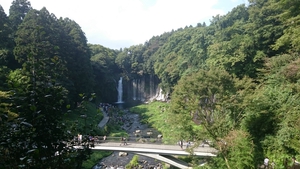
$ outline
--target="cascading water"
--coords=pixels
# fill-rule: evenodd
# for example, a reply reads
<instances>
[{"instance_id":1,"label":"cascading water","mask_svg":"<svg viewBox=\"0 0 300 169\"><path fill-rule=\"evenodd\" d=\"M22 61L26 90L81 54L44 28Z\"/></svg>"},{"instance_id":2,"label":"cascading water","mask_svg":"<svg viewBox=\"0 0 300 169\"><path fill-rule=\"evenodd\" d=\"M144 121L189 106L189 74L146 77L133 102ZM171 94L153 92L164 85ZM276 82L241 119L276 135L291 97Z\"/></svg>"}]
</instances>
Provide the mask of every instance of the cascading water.
<instances>
[{"instance_id":1,"label":"cascading water","mask_svg":"<svg viewBox=\"0 0 300 169\"><path fill-rule=\"evenodd\" d=\"M135 79L132 80L132 84L133 98L132 96L133 100L137 100L136 96L137 90L137 80Z\"/></svg>"},{"instance_id":2,"label":"cascading water","mask_svg":"<svg viewBox=\"0 0 300 169\"><path fill-rule=\"evenodd\" d=\"M118 98L117 103L123 103L122 99L123 93L122 76L121 78L120 76L120 80L119 78L117 89L118 93Z\"/></svg>"}]
</instances>

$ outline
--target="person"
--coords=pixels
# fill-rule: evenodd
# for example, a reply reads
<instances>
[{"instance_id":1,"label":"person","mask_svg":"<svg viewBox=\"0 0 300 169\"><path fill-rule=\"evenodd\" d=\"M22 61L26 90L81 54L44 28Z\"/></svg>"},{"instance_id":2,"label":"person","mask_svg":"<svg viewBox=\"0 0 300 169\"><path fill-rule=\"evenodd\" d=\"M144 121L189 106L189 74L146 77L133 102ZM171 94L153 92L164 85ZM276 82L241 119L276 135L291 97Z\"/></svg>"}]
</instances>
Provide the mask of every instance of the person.
<instances>
[{"instance_id":1,"label":"person","mask_svg":"<svg viewBox=\"0 0 300 169\"><path fill-rule=\"evenodd\" d=\"M190 145L191 144L189 140L188 139L186 146L187 149Z\"/></svg>"},{"instance_id":2,"label":"person","mask_svg":"<svg viewBox=\"0 0 300 169\"><path fill-rule=\"evenodd\" d=\"M90 143L91 141L91 145L93 148L95 144L94 143L94 137L90 135L89 138Z\"/></svg>"},{"instance_id":3,"label":"person","mask_svg":"<svg viewBox=\"0 0 300 169\"><path fill-rule=\"evenodd\" d=\"M181 139L179 142L179 146L180 146L182 150L183 148L183 141Z\"/></svg>"},{"instance_id":4,"label":"person","mask_svg":"<svg viewBox=\"0 0 300 169\"><path fill-rule=\"evenodd\" d=\"M203 140L200 146L203 147L205 146L206 140Z\"/></svg>"},{"instance_id":5,"label":"person","mask_svg":"<svg viewBox=\"0 0 300 169\"><path fill-rule=\"evenodd\" d=\"M267 156L264 160L264 161L265 168L269 168L268 167L269 160Z\"/></svg>"},{"instance_id":6,"label":"person","mask_svg":"<svg viewBox=\"0 0 300 169\"><path fill-rule=\"evenodd\" d=\"M293 165L300 165L300 164L296 159L295 157L292 157Z\"/></svg>"},{"instance_id":7,"label":"person","mask_svg":"<svg viewBox=\"0 0 300 169\"><path fill-rule=\"evenodd\" d=\"M120 147L122 144L123 142L123 145L127 145L126 138L125 137L121 137L121 138L120 142L121 140Z\"/></svg>"},{"instance_id":8,"label":"person","mask_svg":"<svg viewBox=\"0 0 300 169\"><path fill-rule=\"evenodd\" d=\"M126 139L127 138L123 137L123 144L126 145L127 145Z\"/></svg>"},{"instance_id":9,"label":"person","mask_svg":"<svg viewBox=\"0 0 300 169\"><path fill-rule=\"evenodd\" d=\"M78 143L81 144L82 139L82 135L80 134L78 134Z\"/></svg>"},{"instance_id":10,"label":"person","mask_svg":"<svg viewBox=\"0 0 300 169\"><path fill-rule=\"evenodd\" d=\"M103 136L103 142L107 141L106 140L106 136L107 135Z\"/></svg>"},{"instance_id":11,"label":"person","mask_svg":"<svg viewBox=\"0 0 300 169\"><path fill-rule=\"evenodd\" d=\"M93 136L89 135L89 140L92 141L93 140Z\"/></svg>"}]
</instances>

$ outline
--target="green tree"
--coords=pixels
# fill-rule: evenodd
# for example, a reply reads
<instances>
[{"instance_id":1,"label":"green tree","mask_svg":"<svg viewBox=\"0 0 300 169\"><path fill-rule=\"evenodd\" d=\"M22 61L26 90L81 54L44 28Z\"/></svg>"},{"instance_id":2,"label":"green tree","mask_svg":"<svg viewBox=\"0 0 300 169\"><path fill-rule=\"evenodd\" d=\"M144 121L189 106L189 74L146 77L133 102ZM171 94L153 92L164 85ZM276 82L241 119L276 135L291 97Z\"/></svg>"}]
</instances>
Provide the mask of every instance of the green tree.
<instances>
[{"instance_id":1,"label":"green tree","mask_svg":"<svg viewBox=\"0 0 300 169\"><path fill-rule=\"evenodd\" d=\"M67 71L65 75L66 75L64 83L66 84L67 88L70 92L70 96L73 100L72 101L75 106L77 101L80 101L79 94L82 93L90 93L93 91L94 79L92 72L92 68L90 59L91 55L84 32L82 31L80 26L74 21L68 18L60 18L58 22L62 32L61 37L59 44L60 50L59 50L62 56L66 62L66 67Z\"/></svg>"},{"instance_id":2,"label":"green tree","mask_svg":"<svg viewBox=\"0 0 300 169\"><path fill-rule=\"evenodd\" d=\"M28 59L28 55L30 52L37 61L45 59L49 59L55 55L59 56L59 27L56 21L56 17L48 12L46 8L44 8L39 11L35 10L31 10L26 16L24 20L16 33L15 41L16 45L14 49L14 54L18 61L22 64L27 63Z\"/></svg>"},{"instance_id":3,"label":"green tree","mask_svg":"<svg viewBox=\"0 0 300 169\"><path fill-rule=\"evenodd\" d=\"M244 5L240 5L236 7L226 15L218 18L218 20L214 21L214 25L213 25L216 30L214 39L212 44L208 48L208 55L207 64L215 66L221 66L225 68L228 72L236 75L241 78L244 76L257 77L257 69L262 67L263 59L265 55L258 51L255 42L255 37L252 30L248 30L250 26L249 21L249 12L248 8Z\"/></svg>"},{"instance_id":4,"label":"green tree","mask_svg":"<svg viewBox=\"0 0 300 169\"><path fill-rule=\"evenodd\" d=\"M284 25L283 25L281 20L278 18L278 14L282 13L283 12L282 8L276 8L276 0L249 0L249 27L249 31L253 33L253 39L257 53L261 53L266 56L271 57L275 55L278 51L273 50L271 47L280 36L281 36L284 29Z\"/></svg>"},{"instance_id":5,"label":"green tree","mask_svg":"<svg viewBox=\"0 0 300 169\"><path fill-rule=\"evenodd\" d=\"M162 134L167 137L175 140L182 139L191 139L199 142L201 140L211 140L214 144L213 146L219 150L219 159L214 160L210 165L220 168L254 168L253 157L254 146L251 142L251 135L243 130L239 130L239 125L244 112L239 112L242 110L235 104L243 99L240 92L239 80L235 79L224 70L216 68L212 68L209 70L199 70L199 72L183 77L175 87L173 94L172 92L170 109L167 113L168 117L166 121L170 128ZM237 158L241 153L243 157Z\"/></svg>"},{"instance_id":6,"label":"green tree","mask_svg":"<svg viewBox=\"0 0 300 169\"><path fill-rule=\"evenodd\" d=\"M11 22L12 28L14 33L15 32L16 32L18 28L18 27L23 21L27 13L32 9L31 4L28 0L13 0L11 7L10 5L9 14L9 19Z\"/></svg>"},{"instance_id":7,"label":"green tree","mask_svg":"<svg viewBox=\"0 0 300 169\"><path fill-rule=\"evenodd\" d=\"M40 11L34 10L29 11L19 28L16 34L16 44L15 53L17 58L23 66L22 71L16 71L11 74L9 82L14 93L11 98L13 105L11 110L17 114L18 118L13 119L5 128L1 142L6 145L5 150L8 154L1 154L1 159L5 159L4 164L5 168L76 168L80 168L82 161L86 159L86 149L79 151L73 149L71 144L67 146L67 142L73 139L74 135L67 131L67 126L63 123L62 118L65 110L67 91L59 81L62 77L65 65L59 54L58 39L59 28L55 17L44 8ZM88 144L84 146L88 148Z\"/></svg>"},{"instance_id":8,"label":"green tree","mask_svg":"<svg viewBox=\"0 0 300 169\"><path fill-rule=\"evenodd\" d=\"M174 91L172 94L171 110L169 115L170 119L168 122L172 127L171 128L175 127L174 131L180 132L182 134L189 134L191 138L191 136L198 137L200 139L205 139L202 134L204 130L206 132L205 136L217 140L221 137L229 133L222 130L229 130L232 126L230 128L226 127L216 126L214 125L228 125L229 123L222 124L221 121L224 122L225 119L230 117L226 109L223 106L227 107L225 103L230 97L230 93L234 92L234 82L232 78L226 71L215 68L208 71L204 70L199 70L199 72L192 74L181 79L175 87ZM185 137L178 134L179 137ZM196 126L202 126L199 128ZM201 131L196 131L200 129Z\"/></svg>"},{"instance_id":9,"label":"green tree","mask_svg":"<svg viewBox=\"0 0 300 169\"><path fill-rule=\"evenodd\" d=\"M13 69L19 66L16 62L13 55L13 48L14 46L12 34L12 30L10 24L10 22L1 5L0 6L0 67L4 66L10 69ZM0 83L3 84L5 83Z\"/></svg>"},{"instance_id":10,"label":"green tree","mask_svg":"<svg viewBox=\"0 0 300 169\"><path fill-rule=\"evenodd\" d=\"M0 6L0 65L7 65L7 61L9 53L9 46L11 45L12 41L12 39L10 37L11 29L10 31L9 25L10 27L8 18L3 9L1 5Z\"/></svg>"},{"instance_id":11,"label":"green tree","mask_svg":"<svg viewBox=\"0 0 300 169\"><path fill-rule=\"evenodd\" d=\"M285 0L283 1L278 1L276 4L277 9L284 9L284 11L276 16L282 21L282 22L286 28L284 31L282 36L278 39L277 38L276 44L273 45L273 49L278 50L283 49L281 50L292 52L299 52L300 48L300 41L299 37L300 33L299 28L300 24L299 9L299 1L295 0Z\"/></svg>"},{"instance_id":12,"label":"green tree","mask_svg":"<svg viewBox=\"0 0 300 169\"><path fill-rule=\"evenodd\" d=\"M261 164L263 158L267 156L279 166L283 167L281 161L288 157L297 155L299 143L300 142L296 141L299 137L299 126L296 124L299 119L298 107L299 101L299 87L298 82L299 78L298 74L299 64L299 59L298 55L283 54L266 60L265 68L260 71L263 75L260 80L263 82L258 86L253 94L245 98L243 104L248 105L245 108L245 114L241 124L241 128L248 131L252 136L255 147L254 155L256 163Z\"/></svg>"},{"instance_id":13,"label":"green tree","mask_svg":"<svg viewBox=\"0 0 300 169\"><path fill-rule=\"evenodd\" d=\"M229 132L227 136L223 139L223 142L219 142L218 146L221 151L221 152L217 158L213 159L212 160L209 164L212 168L223 168L234 169L247 168L252 169L256 168L254 164L254 146L251 140L251 136L247 132L240 130L234 130Z\"/></svg>"},{"instance_id":14,"label":"green tree","mask_svg":"<svg viewBox=\"0 0 300 169\"><path fill-rule=\"evenodd\" d=\"M115 60L117 56L118 52L104 47L100 45L91 45L90 43L89 48L90 48L92 57L91 58L91 63L93 68L93 72L95 79L95 83L94 90L97 95L97 98L104 101L109 102L115 102L117 93L115 88L116 84L115 79L118 77L114 77L119 74L121 71L115 63Z\"/></svg>"}]
</instances>

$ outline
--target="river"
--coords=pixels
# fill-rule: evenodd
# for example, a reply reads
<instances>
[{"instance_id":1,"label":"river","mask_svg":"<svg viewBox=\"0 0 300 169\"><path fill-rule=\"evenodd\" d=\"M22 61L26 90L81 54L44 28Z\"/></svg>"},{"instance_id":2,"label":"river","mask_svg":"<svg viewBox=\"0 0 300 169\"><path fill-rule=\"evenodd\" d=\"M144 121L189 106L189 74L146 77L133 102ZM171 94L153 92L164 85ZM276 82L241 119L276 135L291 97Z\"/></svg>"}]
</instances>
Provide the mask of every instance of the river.
<instances>
[{"instance_id":1,"label":"river","mask_svg":"<svg viewBox=\"0 0 300 169\"><path fill-rule=\"evenodd\" d=\"M124 110L124 114L122 115L124 120L124 123L122 127L129 135L129 140L131 136L132 137L135 137L136 131L140 129L140 133L145 133L150 130L153 132L152 138L153 137L157 137L158 133L154 130L149 128L146 124L141 124L140 121L140 116L137 114L132 113L127 110ZM135 154L133 153L129 153L125 156L119 156L120 152L116 151L109 156L104 158L100 161L99 161L98 165L94 166L93 169L125 169L125 165L127 165ZM159 161L155 159L149 158L150 157L139 156L139 163L142 168L145 169L151 168L162 169L162 163Z\"/></svg>"}]
</instances>

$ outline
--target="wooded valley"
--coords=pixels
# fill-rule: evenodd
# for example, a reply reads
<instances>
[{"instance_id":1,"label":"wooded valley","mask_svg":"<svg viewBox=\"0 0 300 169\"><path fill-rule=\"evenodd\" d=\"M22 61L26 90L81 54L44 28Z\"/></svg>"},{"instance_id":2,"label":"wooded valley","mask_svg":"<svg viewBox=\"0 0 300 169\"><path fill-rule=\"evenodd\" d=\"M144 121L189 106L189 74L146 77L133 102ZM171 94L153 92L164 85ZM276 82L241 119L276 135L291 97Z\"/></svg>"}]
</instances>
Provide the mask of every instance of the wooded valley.
<instances>
[{"instance_id":1,"label":"wooded valley","mask_svg":"<svg viewBox=\"0 0 300 169\"><path fill-rule=\"evenodd\" d=\"M257 168L266 156L276 164L276 168L284 168L283 161L294 156L300 160L300 26L300 0L249 0L249 5L238 5L225 15L213 16L210 23L200 23L196 26L189 26L154 36L144 43L117 50L107 48L99 44L88 44L84 32L76 22L68 18L58 18L45 8L38 10L32 8L28 0L14 0L10 8L9 15L5 14L0 1L0 151L0 168L74 168L88 157L88 149L81 152L69 152L63 145L63 141L77 134L68 128L63 119L64 114L79 108L84 109L85 102L92 102L96 104L100 102L114 103L117 97L116 82L122 76L125 83L135 79L142 79L149 76L159 78L159 86L168 97L169 104L155 124L164 137L174 140L189 138L196 140L208 139L214 141L214 147L219 150L219 155L204 167L211 168L246 169ZM56 151L63 152L60 156L52 157ZM150 87L145 85L144 91ZM131 100L130 96L124 99Z\"/></svg>"}]
</instances>

